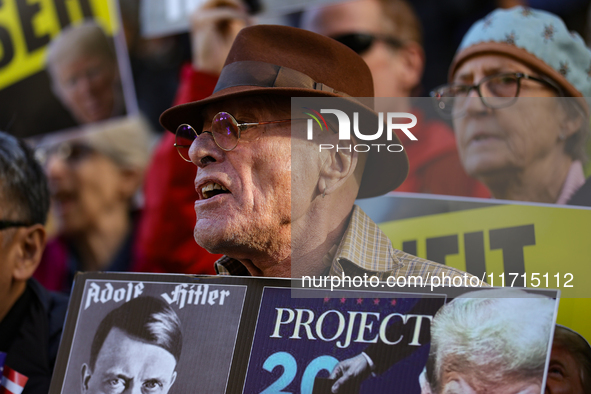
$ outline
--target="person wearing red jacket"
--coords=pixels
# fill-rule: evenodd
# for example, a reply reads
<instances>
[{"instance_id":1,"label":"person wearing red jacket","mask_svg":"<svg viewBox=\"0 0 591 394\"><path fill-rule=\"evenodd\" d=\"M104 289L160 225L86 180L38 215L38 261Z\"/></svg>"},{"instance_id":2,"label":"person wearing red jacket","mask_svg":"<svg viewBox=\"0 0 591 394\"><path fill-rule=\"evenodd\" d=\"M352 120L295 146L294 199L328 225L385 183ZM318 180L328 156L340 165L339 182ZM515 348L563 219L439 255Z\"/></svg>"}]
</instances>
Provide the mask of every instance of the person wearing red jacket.
<instances>
[{"instance_id":1,"label":"person wearing red jacket","mask_svg":"<svg viewBox=\"0 0 591 394\"><path fill-rule=\"evenodd\" d=\"M192 236L195 223L194 203L196 199L196 192L192 185L195 179L196 167L182 160L174 147L174 134L165 133L154 153L147 171L144 188L145 198L144 208L141 215L136 247L143 255L134 271L197 274L215 274L214 263L221 255L210 254L196 243ZM247 12L240 3L227 1L214 0L209 2L193 14L191 22L192 54L193 62L184 66L181 71L179 87L174 105L200 100L208 96L212 93L228 52L239 30L250 23Z\"/></svg>"}]
</instances>

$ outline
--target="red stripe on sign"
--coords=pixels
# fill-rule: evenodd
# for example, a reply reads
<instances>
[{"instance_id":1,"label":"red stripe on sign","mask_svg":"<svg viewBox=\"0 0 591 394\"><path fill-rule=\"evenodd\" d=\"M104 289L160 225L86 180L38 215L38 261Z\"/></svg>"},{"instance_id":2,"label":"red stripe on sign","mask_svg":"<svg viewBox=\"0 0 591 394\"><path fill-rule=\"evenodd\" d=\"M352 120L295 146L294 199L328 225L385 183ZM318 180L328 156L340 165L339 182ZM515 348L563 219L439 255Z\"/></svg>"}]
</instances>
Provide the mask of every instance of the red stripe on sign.
<instances>
[{"instance_id":1,"label":"red stripe on sign","mask_svg":"<svg viewBox=\"0 0 591 394\"><path fill-rule=\"evenodd\" d=\"M10 381L11 381L21 387L24 387L27 381L28 381L28 377L24 375L19 373L7 366L4 367L3 376L4 376Z\"/></svg>"},{"instance_id":2,"label":"red stripe on sign","mask_svg":"<svg viewBox=\"0 0 591 394\"><path fill-rule=\"evenodd\" d=\"M2 379L0 383L0 394L22 394L24 387L22 387L11 381L6 378L6 376L2 376Z\"/></svg>"}]
</instances>

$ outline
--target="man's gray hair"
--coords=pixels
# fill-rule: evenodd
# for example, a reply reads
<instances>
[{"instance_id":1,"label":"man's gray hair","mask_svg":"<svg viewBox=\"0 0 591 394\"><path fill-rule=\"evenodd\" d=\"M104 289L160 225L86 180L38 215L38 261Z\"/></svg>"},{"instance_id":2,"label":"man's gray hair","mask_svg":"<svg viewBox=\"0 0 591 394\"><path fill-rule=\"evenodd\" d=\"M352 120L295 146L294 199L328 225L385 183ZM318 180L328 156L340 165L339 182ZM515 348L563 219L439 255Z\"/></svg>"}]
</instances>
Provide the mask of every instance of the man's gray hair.
<instances>
[{"instance_id":1,"label":"man's gray hair","mask_svg":"<svg viewBox=\"0 0 591 394\"><path fill-rule=\"evenodd\" d=\"M443 371L452 367L454 371L473 374L482 382L492 384L509 379L532 380L543 376L554 319L556 303L553 299L528 293L515 289L495 289L470 292L455 299L440 309L434 318L431 330L432 339L426 374L427 379L434 393L440 392L440 381Z\"/></svg>"},{"instance_id":2,"label":"man's gray hair","mask_svg":"<svg viewBox=\"0 0 591 394\"><path fill-rule=\"evenodd\" d=\"M49 210L50 200L46 177L40 165L35 159L33 151L21 140L4 132L0 132L0 200L1 214L9 217L0 217L3 220L23 221L29 224L45 224Z\"/></svg>"}]
</instances>

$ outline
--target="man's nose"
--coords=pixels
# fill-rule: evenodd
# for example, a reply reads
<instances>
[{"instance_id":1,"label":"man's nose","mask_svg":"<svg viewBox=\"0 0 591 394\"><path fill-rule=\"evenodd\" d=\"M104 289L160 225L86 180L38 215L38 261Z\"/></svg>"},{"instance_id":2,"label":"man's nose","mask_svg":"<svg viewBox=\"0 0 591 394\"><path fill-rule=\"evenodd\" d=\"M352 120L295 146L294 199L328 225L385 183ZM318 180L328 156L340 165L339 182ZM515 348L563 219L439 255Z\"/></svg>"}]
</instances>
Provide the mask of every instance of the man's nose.
<instances>
[{"instance_id":1,"label":"man's nose","mask_svg":"<svg viewBox=\"0 0 591 394\"><path fill-rule=\"evenodd\" d=\"M212 134L209 132L203 132L194 139L189 150L189 157L194 165L200 168L202 168L214 162L222 161L225 153L222 149L218 147L213 138Z\"/></svg>"}]
</instances>

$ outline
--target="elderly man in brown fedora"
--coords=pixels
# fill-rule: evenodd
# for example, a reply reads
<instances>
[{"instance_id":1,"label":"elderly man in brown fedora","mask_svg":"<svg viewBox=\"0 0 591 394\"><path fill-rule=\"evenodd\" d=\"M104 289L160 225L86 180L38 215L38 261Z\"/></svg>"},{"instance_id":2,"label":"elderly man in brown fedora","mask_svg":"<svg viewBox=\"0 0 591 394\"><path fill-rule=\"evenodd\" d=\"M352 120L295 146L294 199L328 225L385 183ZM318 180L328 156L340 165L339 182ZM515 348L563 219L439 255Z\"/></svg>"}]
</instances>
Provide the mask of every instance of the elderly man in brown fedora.
<instances>
[{"instance_id":1,"label":"elderly man in brown fedora","mask_svg":"<svg viewBox=\"0 0 591 394\"><path fill-rule=\"evenodd\" d=\"M347 150L326 149L319 151L314 141L305 139L306 122L291 118L290 98L295 97L344 97L362 110L366 109L354 97L373 97L373 83L370 71L364 61L352 50L330 38L299 29L283 26L261 25L243 29L235 39L213 94L206 99L174 107L161 114L161 124L177 134L177 147L181 156L198 167L194 185L198 195L195 205L197 220L194 231L195 241L210 252L226 254L215 263L218 274L284 277L323 275L374 275L385 281L388 276L466 275L460 271L407 254L393 248L389 239L354 203L356 198L374 197L391 191L403 182L408 171L408 161L405 152L390 152L385 149L363 153ZM339 134L325 130L319 133L322 143L337 145Z\"/></svg>"}]
</instances>

